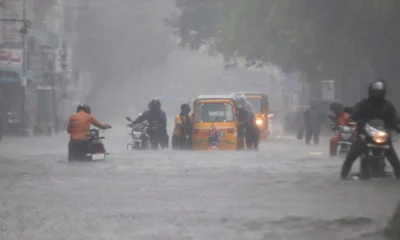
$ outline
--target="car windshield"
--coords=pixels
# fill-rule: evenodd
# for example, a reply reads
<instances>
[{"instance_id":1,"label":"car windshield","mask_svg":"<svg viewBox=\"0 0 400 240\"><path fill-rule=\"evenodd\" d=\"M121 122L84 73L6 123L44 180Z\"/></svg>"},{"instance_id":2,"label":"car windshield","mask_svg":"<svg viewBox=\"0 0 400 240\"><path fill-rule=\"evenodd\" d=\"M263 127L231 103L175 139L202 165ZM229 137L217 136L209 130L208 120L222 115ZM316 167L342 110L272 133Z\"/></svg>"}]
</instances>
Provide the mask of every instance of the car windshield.
<instances>
[{"instance_id":1,"label":"car windshield","mask_svg":"<svg viewBox=\"0 0 400 240\"><path fill-rule=\"evenodd\" d=\"M258 98L246 98L247 101L251 103L255 111L255 112L259 113L262 112L262 99Z\"/></svg>"},{"instance_id":2,"label":"car windshield","mask_svg":"<svg viewBox=\"0 0 400 240\"><path fill-rule=\"evenodd\" d=\"M233 105L228 103L201 103L196 106L195 113L195 121L198 122L232 122L235 120L234 115L233 109Z\"/></svg>"}]
</instances>

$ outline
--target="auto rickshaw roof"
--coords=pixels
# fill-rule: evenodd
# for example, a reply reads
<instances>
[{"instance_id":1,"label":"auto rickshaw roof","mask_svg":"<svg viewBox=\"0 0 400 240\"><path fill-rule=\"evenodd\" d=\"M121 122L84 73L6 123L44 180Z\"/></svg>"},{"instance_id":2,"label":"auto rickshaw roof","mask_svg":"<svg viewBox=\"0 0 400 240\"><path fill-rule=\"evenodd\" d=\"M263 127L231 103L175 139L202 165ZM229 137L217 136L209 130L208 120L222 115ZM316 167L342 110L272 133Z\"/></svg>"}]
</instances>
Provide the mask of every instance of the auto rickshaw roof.
<instances>
[{"instance_id":1,"label":"auto rickshaw roof","mask_svg":"<svg viewBox=\"0 0 400 240\"><path fill-rule=\"evenodd\" d=\"M225 99L234 100L234 96L230 95L201 95L197 97L196 101L199 100L221 100Z\"/></svg>"},{"instance_id":2,"label":"auto rickshaw roof","mask_svg":"<svg viewBox=\"0 0 400 240\"><path fill-rule=\"evenodd\" d=\"M256 96L261 96L267 100L268 100L268 95L264 94L265 93L255 92L235 92L231 94L235 96L239 95Z\"/></svg>"}]
</instances>

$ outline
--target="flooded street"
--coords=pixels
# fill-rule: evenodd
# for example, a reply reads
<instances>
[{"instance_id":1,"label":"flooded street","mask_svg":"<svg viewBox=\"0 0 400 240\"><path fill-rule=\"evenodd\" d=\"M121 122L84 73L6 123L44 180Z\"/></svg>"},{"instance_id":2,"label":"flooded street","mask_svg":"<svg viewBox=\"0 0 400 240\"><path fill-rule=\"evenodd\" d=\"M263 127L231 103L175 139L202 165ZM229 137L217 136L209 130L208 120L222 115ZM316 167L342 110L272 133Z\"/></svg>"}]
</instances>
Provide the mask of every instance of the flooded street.
<instances>
[{"instance_id":1,"label":"flooded street","mask_svg":"<svg viewBox=\"0 0 400 240\"><path fill-rule=\"evenodd\" d=\"M222 239L226 240L261 239L279 240L284 239L309 240L332 239L379 239L379 232L391 215L400 197L396 180L348 181L339 181L340 158L328 158L327 153L327 139L323 139L321 146L306 146L301 142L291 139L271 140L262 144L259 152L173 152L169 150L157 152L133 152L124 150L129 137L122 129L112 129L106 136L105 142L111 155L105 162L68 164L66 156L67 135L61 134L55 138L5 139L0 146L0 239L14 240L101 239L172 239Z\"/></svg>"},{"instance_id":2,"label":"flooded street","mask_svg":"<svg viewBox=\"0 0 400 240\"><path fill-rule=\"evenodd\" d=\"M334 135L332 146L339 142L349 145L356 143L360 152L367 148L377 168L382 166L377 160L385 153L395 163L390 140L400 156L400 93L399 69L400 55L400 1L358 1L188 0L0 0L0 240L382 240L385 227L400 235L400 182L393 179L340 180L340 170L345 156L329 157L329 138ZM166 126L172 148L172 133L179 137L174 137L174 148L186 145L185 137L192 136L193 149L207 148L207 143L218 144L221 149L236 149L238 137L243 134L250 138L263 137L269 132L274 136L261 143L259 151L174 151L170 148L162 151L133 151L127 148L133 137L147 147L149 137L165 146ZM67 162L69 137L75 141L74 150L83 150L92 124L107 131L101 133L108 154L106 160L95 162ZM284 131L300 136L322 138L318 146L309 146ZM94 158L103 158L104 148L90 144ZM5 136L49 135L61 128L63 132L49 137L9 137ZM99 141L97 130L88 136L91 143ZM357 161L352 170L356 174L360 168Z\"/></svg>"}]
</instances>

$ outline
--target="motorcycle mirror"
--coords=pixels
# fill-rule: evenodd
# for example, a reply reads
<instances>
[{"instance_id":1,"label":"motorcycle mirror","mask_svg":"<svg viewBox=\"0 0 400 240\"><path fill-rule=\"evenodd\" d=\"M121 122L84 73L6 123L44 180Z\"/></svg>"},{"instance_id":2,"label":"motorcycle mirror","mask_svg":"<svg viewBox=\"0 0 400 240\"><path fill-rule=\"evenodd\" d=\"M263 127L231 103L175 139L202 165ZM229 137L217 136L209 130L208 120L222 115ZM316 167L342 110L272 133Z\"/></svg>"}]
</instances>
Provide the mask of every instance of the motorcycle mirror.
<instances>
[{"instance_id":1,"label":"motorcycle mirror","mask_svg":"<svg viewBox=\"0 0 400 240\"><path fill-rule=\"evenodd\" d=\"M101 137L98 139L105 139L105 137Z\"/></svg>"},{"instance_id":2,"label":"motorcycle mirror","mask_svg":"<svg viewBox=\"0 0 400 240\"><path fill-rule=\"evenodd\" d=\"M128 121L132 121L133 120L129 117L126 117L127 122Z\"/></svg>"}]
</instances>

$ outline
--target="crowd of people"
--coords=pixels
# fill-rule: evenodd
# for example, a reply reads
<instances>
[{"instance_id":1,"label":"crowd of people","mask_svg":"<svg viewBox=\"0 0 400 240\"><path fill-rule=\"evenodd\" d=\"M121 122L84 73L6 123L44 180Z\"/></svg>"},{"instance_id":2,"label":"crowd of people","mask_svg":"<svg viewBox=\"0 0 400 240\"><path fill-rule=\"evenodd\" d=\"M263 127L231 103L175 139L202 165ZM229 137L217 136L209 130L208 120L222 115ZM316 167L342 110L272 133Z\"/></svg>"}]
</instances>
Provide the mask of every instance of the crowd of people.
<instances>
[{"instance_id":1,"label":"crowd of people","mask_svg":"<svg viewBox=\"0 0 400 240\"><path fill-rule=\"evenodd\" d=\"M240 150L244 148L243 144L246 139L246 149L258 149L260 135L260 131L255 122L255 116L254 111L249 102L242 95L235 98L238 138L238 144L237 149ZM110 125L101 123L93 117L89 106L85 104L79 105L75 114L71 116L68 128L68 132L70 135L70 149L83 149L87 148L88 142L88 133L92 124L101 129L105 129L110 128ZM169 148L169 136L167 132L167 115L161 108L161 102L157 99L152 99L148 105L148 109L138 116L131 124L134 125L147 121L150 126L147 131L151 139L157 138L161 139L160 144L162 148ZM173 150L190 150L192 146L192 124L193 118L191 112L190 104L181 104L180 113L175 116L175 123L171 141Z\"/></svg>"},{"instance_id":2,"label":"crowd of people","mask_svg":"<svg viewBox=\"0 0 400 240\"><path fill-rule=\"evenodd\" d=\"M346 125L352 122L357 126L356 137L343 163L341 174L341 178L346 179L354 162L366 151L367 145L365 139L364 127L367 122L374 119L381 119L384 123L384 128L390 132L400 132L399 124L399 118L396 110L393 104L386 99L387 85L385 81L379 79L369 84L368 92L368 98L362 100L353 107L345 107L339 102L335 101L329 104L329 108L334 115L326 116L317 101L312 101L309 107L305 108L298 108L296 114L295 121L297 129L297 138L301 140L305 137L305 144L310 145L312 141L315 145L319 144L321 128L327 118L334 124L341 126ZM385 156L393 168L395 177L400 179L400 163L397 155L393 147L391 138L388 139L389 149L385 150ZM339 138L337 133L330 139L329 150L331 156L336 156Z\"/></svg>"},{"instance_id":3,"label":"crowd of people","mask_svg":"<svg viewBox=\"0 0 400 240\"><path fill-rule=\"evenodd\" d=\"M333 102L329 105L333 115L329 116L330 120L339 125L344 125L351 121L356 122L357 126L357 136L351 147L343 164L341 175L342 179L346 179L354 162L366 149L366 144L363 140L363 126L369 121L373 119L381 119L389 131L394 130L400 133L400 129L397 125L398 121L397 113L392 103L385 99L387 84L380 79L371 83L368 90L369 96L365 99L356 104L354 108L345 108L338 102ZM243 149L244 137L246 140L247 149L258 149L260 134L260 129L256 126L254 112L249 108L248 103L244 97L238 97L235 104L237 111L238 149ZM88 143L88 132L92 124L102 129L106 129L112 127L110 125L101 123L92 116L89 106L85 105L80 105L77 110L77 113L71 116L68 128L68 132L70 135L70 148L86 148ZM297 138L302 140L305 134L305 143L310 145L312 140L314 144L319 144L321 127L326 118L317 101L313 101L307 109L298 109L297 114L297 121L298 125ZM146 121L150 123L157 122L157 131L149 131L150 139L155 135L162 139L162 148L169 148L169 137L167 131L167 117L165 112L161 108L161 102L157 99L152 99L147 109L131 123L136 124ZM175 125L172 136L172 149L191 149L192 128L192 120L190 104L182 104L180 113L175 116ZM389 142L390 147L385 153L386 157L392 166L396 177L400 179L400 163L397 155L394 150L390 137ZM330 139L330 154L335 156L338 142L338 136L336 135Z\"/></svg>"}]
</instances>

